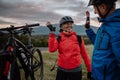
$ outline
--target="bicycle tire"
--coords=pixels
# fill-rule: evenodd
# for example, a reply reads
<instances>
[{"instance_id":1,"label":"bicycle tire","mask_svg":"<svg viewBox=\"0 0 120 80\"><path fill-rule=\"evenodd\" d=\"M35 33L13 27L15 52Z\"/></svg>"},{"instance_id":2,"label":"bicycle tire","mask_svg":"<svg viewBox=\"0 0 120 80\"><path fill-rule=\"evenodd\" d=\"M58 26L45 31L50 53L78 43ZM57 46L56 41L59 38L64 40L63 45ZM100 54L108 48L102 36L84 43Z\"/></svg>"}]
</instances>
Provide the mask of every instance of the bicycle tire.
<instances>
[{"instance_id":1,"label":"bicycle tire","mask_svg":"<svg viewBox=\"0 0 120 80\"><path fill-rule=\"evenodd\" d=\"M17 50L18 50L18 55L17 53L19 62L21 65L21 66L20 70L24 72L25 73L19 74L24 76L22 76L22 80L24 79L25 80L34 80L34 78L31 68L31 64L29 60L31 59L32 53L32 52L28 50L26 46L20 41L17 39L15 39L18 46L19 46ZM21 54L21 51L19 51L19 48L22 48L22 53L24 54L24 58L23 58ZM25 60L24 62L24 60L25 57L28 63L27 65ZM24 74L25 75L23 75L23 74Z\"/></svg>"},{"instance_id":2,"label":"bicycle tire","mask_svg":"<svg viewBox=\"0 0 120 80\"><path fill-rule=\"evenodd\" d=\"M7 61L4 56L0 56L0 80L4 80L7 79L7 75L4 75L4 71L5 67Z\"/></svg>"},{"instance_id":3,"label":"bicycle tire","mask_svg":"<svg viewBox=\"0 0 120 80\"><path fill-rule=\"evenodd\" d=\"M9 76L7 77L11 76L10 77L10 79L8 78L8 80L22 80L21 79L20 71L18 65L16 61L13 61L11 64Z\"/></svg>"},{"instance_id":4,"label":"bicycle tire","mask_svg":"<svg viewBox=\"0 0 120 80\"><path fill-rule=\"evenodd\" d=\"M32 64L32 68L35 80L43 80L43 74L44 70L43 69L43 60L42 55L40 50L36 48L35 47L32 51L33 57L31 59ZM38 61L37 62L37 60L38 60Z\"/></svg>"},{"instance_id":5,"label":"bicycle tire","mask_svg":"<svg viewBox=\"0 0 120 80\"><path fill-rule=\"evenodd\" d=\"M11 62L9 61L10 60L10 58L13 58L11 56L2 56L0 57L1 64L0 64L0 80L22 80L20 79L20 71L19 71L19 68L18 65L16 61L13 61ZM7 73L6 73L5 74L3 73L4 72L5 66L6 66L7 62L10 62L10 64L7 65L8 66L9 70L7 70ZM2 75L4 75L2 76ZM6 75L7 74L7 75ZM1 78L2 77L2 78Z\"/></svg>"}]
</instances>

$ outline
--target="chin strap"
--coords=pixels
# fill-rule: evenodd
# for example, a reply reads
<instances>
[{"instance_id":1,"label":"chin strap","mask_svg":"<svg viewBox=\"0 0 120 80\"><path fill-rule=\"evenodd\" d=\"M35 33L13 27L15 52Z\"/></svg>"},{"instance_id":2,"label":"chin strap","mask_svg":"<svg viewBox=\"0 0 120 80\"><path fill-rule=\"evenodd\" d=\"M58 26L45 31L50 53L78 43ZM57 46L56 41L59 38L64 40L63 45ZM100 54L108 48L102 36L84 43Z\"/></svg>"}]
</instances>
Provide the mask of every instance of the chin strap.
<instances>
[{"instance_id":1,"label":"chin strap","mask_svg":"<svg viewBox=\"0 0 120 80\"><path fill-rule=\"evenodd\" d=\"M99 13L100 17L104 18L103 17L103 16L98 6L99 5L95 5Z\"/></svg>"},{"instance_id":2,"label":"chin strap","mask_svg":"<svg viewBox=\"0 0 120 80\"><path fill-rule=\"evenodd\" d=\"M105 15L104 14L104 18L107 17L107 16L110 12L113 7L113 3L112 6L111 4Z\"/></svg>"},{"instance_id":3,"label":"chin strap","mask_svg":"<svg viewBox=\"0 0 120 80\"><path fill-rule=\"evenodd\" d=\"M98 6L99 5L94 5L96 6L100 16L103 18L106 18L110 11L113 7L113 4L111 4L111 5L107 11L105 15L102 15L102 14Z\"/></svg>"}]
</instances>

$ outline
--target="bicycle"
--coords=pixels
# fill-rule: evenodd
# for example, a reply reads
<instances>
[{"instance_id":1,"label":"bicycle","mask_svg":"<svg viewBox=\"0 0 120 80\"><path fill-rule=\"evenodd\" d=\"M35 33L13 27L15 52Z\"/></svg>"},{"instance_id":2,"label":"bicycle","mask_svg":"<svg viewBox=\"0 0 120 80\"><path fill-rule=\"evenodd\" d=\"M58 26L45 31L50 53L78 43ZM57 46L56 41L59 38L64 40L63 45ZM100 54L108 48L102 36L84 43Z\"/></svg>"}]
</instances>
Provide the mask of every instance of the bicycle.
<instances>
[{"instance_id":1,"label":"bicycle","mask_svg":"<svg viewBox=\"0 0 120 80\"><path fill-rule=\"evenodd\" d=\"M32 50L33 55L36 56L38 55L36 55L37 53L40 58L41 63L42 62L43 65L43 59L42 58L41 52L38 48L34 48L31 40L32 40L31 35L32 31L33 33L32 28L28 27L26 27L20 30L23 31L23 34L27 34L28 39L28 43L27 47L31 52ZM42 64L40 72L42 74L38 75L39 76L41 76L39 80L42 80L43 78L43 66ZM37 74L33 74L36 76L37 77ZM32 61L33 61L33 60L32 59ZM35 61L34 62L35 64ZM39 79L37 79L37 80L38 80Z\"/></svg>"},{"instance_id":2,"label":"bicycle","mask_svg":"<svg viewBox=\"0 0 120 80\"><path fill-rule=\"evenodd\" d=\"M30 36L31 34L30 27L37 26L39 26L39 24L31 24L29 25L28 25L17 27L12 26L7 28L4 28L0 29L1 32L5 33L5 31L9 33L10 36L9 37L5 47L1 50L0 55L1 62L4 62L4 64L2 64L4 67L2 67L3 69L1 69L0 74L1 72L0 76L2 77L1 80L24 80L21 78L21 74L20 70L24 70L23 71L25 75L25 80L42 80L43 78L43 61L42 57L41 52L39 49L32 47L34 46L29 46L25 45L25 44L15 37L16 32L17 34L22 33L28 33L29 38L28 39L29 45L32 45L30 39L31 41L31 36ZM3 73L4 75L4 71L5 63L7 62L10 66L7 67L7 69L8 69L6 73L8 74L4 76ZM2 78L5 77L5 79ZM21 30L18 30L19 29Z\"/></svg>"}]
</instances>

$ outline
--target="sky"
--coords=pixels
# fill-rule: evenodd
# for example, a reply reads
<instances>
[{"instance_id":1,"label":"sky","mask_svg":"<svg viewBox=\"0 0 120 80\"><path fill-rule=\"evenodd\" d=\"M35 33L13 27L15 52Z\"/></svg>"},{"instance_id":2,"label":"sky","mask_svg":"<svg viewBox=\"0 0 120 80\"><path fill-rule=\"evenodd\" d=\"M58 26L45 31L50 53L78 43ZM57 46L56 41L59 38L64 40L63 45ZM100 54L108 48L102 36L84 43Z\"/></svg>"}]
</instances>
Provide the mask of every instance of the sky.
<instances>
[{"instance_id":1,"label":"sky","mask_svg":"<svg viewBox=\"0 0 120 80\"><path fill-rule=\"evenodd\" d=\"M90 11L91 17L91 24L96 25L94 26L99 26L99 24L96 19L97 15L94 14L92 7L88 7L87 5L89 0L0 0L0 27L8 27L10 25L23 25L27 23L28 24L37 23L41 23L39 24L43 26L45 25L47 21L49 21L53 24L59 24L61 17L66 16L71 16L74 20L75 24L79 24L83 25L85 22L85 13L87 10ZM120 7L118 2L117 7Z\"/></svg>"}]
</instances>

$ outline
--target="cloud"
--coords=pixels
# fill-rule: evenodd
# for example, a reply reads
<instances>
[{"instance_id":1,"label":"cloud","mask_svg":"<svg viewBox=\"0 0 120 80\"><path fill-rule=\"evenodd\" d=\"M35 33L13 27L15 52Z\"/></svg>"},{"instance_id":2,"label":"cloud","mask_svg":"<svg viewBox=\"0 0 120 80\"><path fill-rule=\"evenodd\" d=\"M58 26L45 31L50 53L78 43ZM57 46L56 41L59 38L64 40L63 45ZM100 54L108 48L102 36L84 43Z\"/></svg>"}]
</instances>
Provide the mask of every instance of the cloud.
<instances>
[{"instance_id":1,"label":"cloud","mask_svg":"<svg viewBox=\"0 0 120 80\"><path fill-rule=\"evenodd\" d=\"M93 14L93 9L89 7L87 7L88 1L90 0L11 0L13 1L7 0L0 0L0 24L22 24L20 25L27 23L31 23L38 22L42 25L46 25L44 24L48 21L51 21L53 23L59 23L60 18L66 15L68 15L72 17L74 18L72 19L74 19L76 23L80 23L81 22L82 24L85 19L85 12L86 10L90 10ZM95 17L95 15L92 15L92 17Z\"/></svg>"},{"instance_id":2,"label":"cloud","mask_svg":"<svg viewBox=\"0 0 120 80\"><path fill-rule=\"evenodd\" d=\"M8 23L6 24L13 23L20 24L34 22L44 22L48 20L49 20L53 21L51 19L55 20L60 16L56 14L49 10L48 11L44 11L48 8L45 7L48 7L44 5L46 4L42 4L40 1L39 3L31 1L23 0L19 1L17 0L13 0L13 2L12 2L8 0L7 0L2 1L4 0L0 1L0 12L1 10L0 15L0 24L4 24Z\"/></svg>"}]
</instances>

